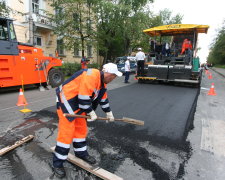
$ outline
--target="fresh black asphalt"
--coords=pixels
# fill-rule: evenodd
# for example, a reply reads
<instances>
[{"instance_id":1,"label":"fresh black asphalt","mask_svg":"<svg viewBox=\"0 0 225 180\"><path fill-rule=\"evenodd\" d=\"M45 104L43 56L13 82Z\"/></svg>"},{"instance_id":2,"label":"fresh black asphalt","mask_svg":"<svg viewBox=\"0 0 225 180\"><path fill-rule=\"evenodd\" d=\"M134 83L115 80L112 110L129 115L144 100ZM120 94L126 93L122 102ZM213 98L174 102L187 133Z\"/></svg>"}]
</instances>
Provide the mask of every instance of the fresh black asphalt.
<instances>
[{"instance_id":1,"label":"fresh black asphalt","mask_svg":"<svg viewBox=\"0 0 225 180\"><path fill-rule=\"evenodd\" d=\"M127 117L144 121L145 125L142 127L136 126L135 130L136 129L145 129L149 135L155 138L160 139L165 139L176 142L180 142L184 140L187 128L187 123L193 119L190 119L190 114L196 101L198 93L198 89L196 88L174 86L155 84L140 84L136 83L131 85L109 91L108 95L109 97L110 105L115 117L118 118ZM101 110L101 108L98 108L98 114L104 115Z\"/></svg>"},{"instance_id":2,"label":"fresh black asphalt","mask_svg":"<svg viewBox=\"0 0 225 180\"><path fill-rule=\"evenodd\" d=\"M88 146L91 150L91 154L97 157L99 166L111 172L116 172L126 159L130 159L147 172L152 172L152 177L157 180L164 179L169 179L169 173L165 171L161 164L154 161L155 157L145 148L139 145L143 142L156 143L163 143L167 144L171 142L176 144L184 141L188 128L187 126L192 119L190 114L193 114L198 93L198 89L186 87L172 86L161 84L141 84L136 83L126 86L108 91L110 105L116 118L127 117L145 121L145 126L140 126L117 122L113 123L106 123L99 121L93 122L88 124L90 129L88 137ZM51 106L40 111L33 112L26 116L20 125L15 127L0 138L0 143L6 145L10 144L29 134L35 135L35 139L31 142L22 147L12 151L1 158L0 169L0 173L4 179L43 179L53 175L49 164L53 155L50 152L50 147L55 145L56 141L58 120L55 111L55 106ZM68 177L77 177L74 179L83 179L87 177L94 179L99 179L89 173L82 171L78 167L70 165L66 163ZM105 115L99 106L96 114L104 117ZM187 155L190 152L185 150ZM108 153L105 149L109 149Z\"/></svg>"}]
</instances>

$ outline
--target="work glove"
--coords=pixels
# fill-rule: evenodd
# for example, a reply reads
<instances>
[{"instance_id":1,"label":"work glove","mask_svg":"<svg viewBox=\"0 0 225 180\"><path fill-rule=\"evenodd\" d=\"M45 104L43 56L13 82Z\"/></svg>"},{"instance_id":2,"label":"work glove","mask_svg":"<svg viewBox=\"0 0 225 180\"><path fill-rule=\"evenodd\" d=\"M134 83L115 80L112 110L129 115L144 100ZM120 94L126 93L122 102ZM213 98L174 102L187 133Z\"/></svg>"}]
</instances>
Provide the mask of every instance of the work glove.
<instances>
[{"instance_id":1,"label":"work glove","mask_svg":"<svg viewBox=\"0 0 225 180\"><path fill-rule=\"evenodd\" d=\"M110 120L108 121L113 122L115 119L113 115L112 111L108 112L106 112L106 117Z\"/></svg>"},{"instance_id":2,"label":"work glove","mask_svg":"<svg viewBox=\"0 0 225 180\"><path fill-rule=\"evenodd\" d=\"M90 117L91 118L86 120L89 122L91 122L96 120L97 118L97 116L94 110L93 110L89 113L88 114Z\"/></svg>"}]
</instances>

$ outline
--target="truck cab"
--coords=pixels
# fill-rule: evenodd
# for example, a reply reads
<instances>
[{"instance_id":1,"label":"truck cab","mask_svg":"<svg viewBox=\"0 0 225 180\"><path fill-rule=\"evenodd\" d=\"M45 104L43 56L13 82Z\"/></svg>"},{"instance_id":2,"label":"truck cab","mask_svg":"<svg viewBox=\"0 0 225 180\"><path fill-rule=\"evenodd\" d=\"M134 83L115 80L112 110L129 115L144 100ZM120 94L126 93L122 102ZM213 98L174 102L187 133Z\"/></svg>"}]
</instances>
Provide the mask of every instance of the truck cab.
<instances>
[{"instance_id":1,"label":"truck cab","mask_svg":"<svg viewBox=\"0 0 225 180\"><path fill-rule=\"evenodd\" d=\"M32 45L31 44L21 43L17 41L16 35L13 24L13 20L11 19L0 17L0 88L7 87L17 86L30 84L45 85L49 84L53 87L59 86L64 80L64 74L58 69L54 67L58 66L62 66L63 62L59 59L55 57L48 57L43 55L43 50Z\"/></svg>"},{"instance_id":2,"label":"truck cab","mask_svg":"<svg viewBox=\"0 0 225 180\"><path fill-rule=\"evenodd\" d=\"M2 18L0 16L0 55L18 55L19 53L18 48L18 44L14 28L13 23L14 22L10 19Z\"/></svg>"}]
</instances>

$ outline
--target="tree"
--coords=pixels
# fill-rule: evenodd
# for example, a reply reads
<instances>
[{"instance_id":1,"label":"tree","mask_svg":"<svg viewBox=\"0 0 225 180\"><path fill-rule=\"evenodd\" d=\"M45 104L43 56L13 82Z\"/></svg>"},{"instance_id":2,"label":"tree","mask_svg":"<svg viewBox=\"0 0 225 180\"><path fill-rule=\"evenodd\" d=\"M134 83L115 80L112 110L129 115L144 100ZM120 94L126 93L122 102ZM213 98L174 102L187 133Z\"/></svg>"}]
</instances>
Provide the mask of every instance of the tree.
<instances>
[{"instance_id":1,"label":"tree","mask_svg":"<svg viewBox=\"0 0 225 180\"><path fill-rule=\"evenodd\" d=\"M213 64L219 64L224 65L225 63L225 50L224 52L225 46L225 19L222 27L219 31L211 46L209 55L207 59L207 62Z\"/></svg>"},{"instance_id":2,"label":"tree","mask_svg":"<svg viewBox=\"0 0 225 180\"><path fill-rule=\"evenodd\" d=\"M140 38L142 35L142 31L146 25L146 23L149 19L148 12L145 14L144 9L145 4L153 0L119 0L109 1L99 0L97 5L95 9L95 13L97 14L98 24L97 23L98 33L97 37L98 39L99 47L100 51L100 55L104 57L105 60L109 59L113 59L117 56L128 54L132 51L133 47L130 46L136 46L136 41L143 42Z\"/></svg>"},{"instance_id":3,"label":"tree","mask_svg":"<svg viewBox=\"0 0 225 180\"><path fill-rule=\"evenodd\" d=\"M84 57L84 54L85 48L88 44L92 44L95 42L93 41L95 34L95 29L93 26L95 23L95 17L92 12L92 5L93 7L95 1L87 0L56 0L52 2L51 6L54 7L56 14L51 16L54 22L56 22L56 27L54 31L57 35L63 39L64 43L64 47L69 50L74 50L75 47L82 50L82 57Z\"/></svg>"},{"instance_id":4,"label":"tree","mask_svg":"<svg viewBox=\"0 0 225 180\"><path fill-rule=\"evenodd\" d=\"M9 16L9 14L11 10L6 4L5 1L0 1L0 16L5 17Z\"/></svg>"},{"instance_id":5,"label":"tree","mask_svg":"<svg viewBox=\"0 0 225 180\"><path fill-rule=\"evenodd\" d=\"M7 6L5 1L2 1L0 0L0 17L8 17L10 13L13 13L16 14L14 13L23 14L19 12L15 10L14 10L11 8ZM22 0L17 0L18 2L23 4Z\"/></svg>"},{"instance_id":6,"label":"tree","mask_svg":"<svg viewBox=\"0 0 225 180\"><path fill-rule=\"evenodd\" d=\"M84 48L88 43L95 44L99 51L100 56L103 56L105 61L115 59L115 57L128 55L138 47L142 47L146 52L149 47L149 37L143 33L143 30L154 26L161 25L173 22L173 23L181 21L182 17L179 15L172 17L172 12L165 10L156 15L151 12L149 7L153 0L56 0L51 3L57 13L52 17L57 24L55 31L56 34L64 39L66 48L72 50L75 45L81 47L82 51L82 56L84 56ZM94 23L90 26L85 25L87 21Z\"/></svg>"},{"instance_id":7,"label":"tree","mask_svg":"<svg viewBox=\"0 0 225 180\"><path fill-rule=\"evenodd\" d=\"M131 1L136 4L136 5L132 4L129 0L123 0L119 1L100 1L96 7L96 11L98 22L98 38L100 53L100 55L104 57L105 60L109 59L113 59L118 56L128 55L138 47L143 47L144 51L148 51L149 47L149 37L142 32L145 29L165 24L180 23L182 19L181 15L172 16L172 12L167 9L162 11L156 15L151 12L148 7L144 7L144 3L153 1ZM141 3L137 2L143 2Z\"/></svg>"}]
</instances>

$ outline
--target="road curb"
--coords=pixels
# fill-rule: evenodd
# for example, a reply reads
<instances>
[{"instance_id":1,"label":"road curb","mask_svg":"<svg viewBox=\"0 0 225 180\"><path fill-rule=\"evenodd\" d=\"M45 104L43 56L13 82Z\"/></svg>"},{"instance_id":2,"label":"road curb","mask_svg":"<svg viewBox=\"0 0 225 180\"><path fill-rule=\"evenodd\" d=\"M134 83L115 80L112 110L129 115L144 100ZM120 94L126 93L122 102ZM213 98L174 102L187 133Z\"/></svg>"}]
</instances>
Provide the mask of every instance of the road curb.
<instances>
[{"instance_id":1,"label":"road curb","mask_svg":"<svg viewBox=\"0 0 225 180\"><path fill-rule=\"evenodd\" d=\"M222 76L225 78L225 75L219 72L214 68L211 68L213 71Z\"/></svg>"}]
</instances>

